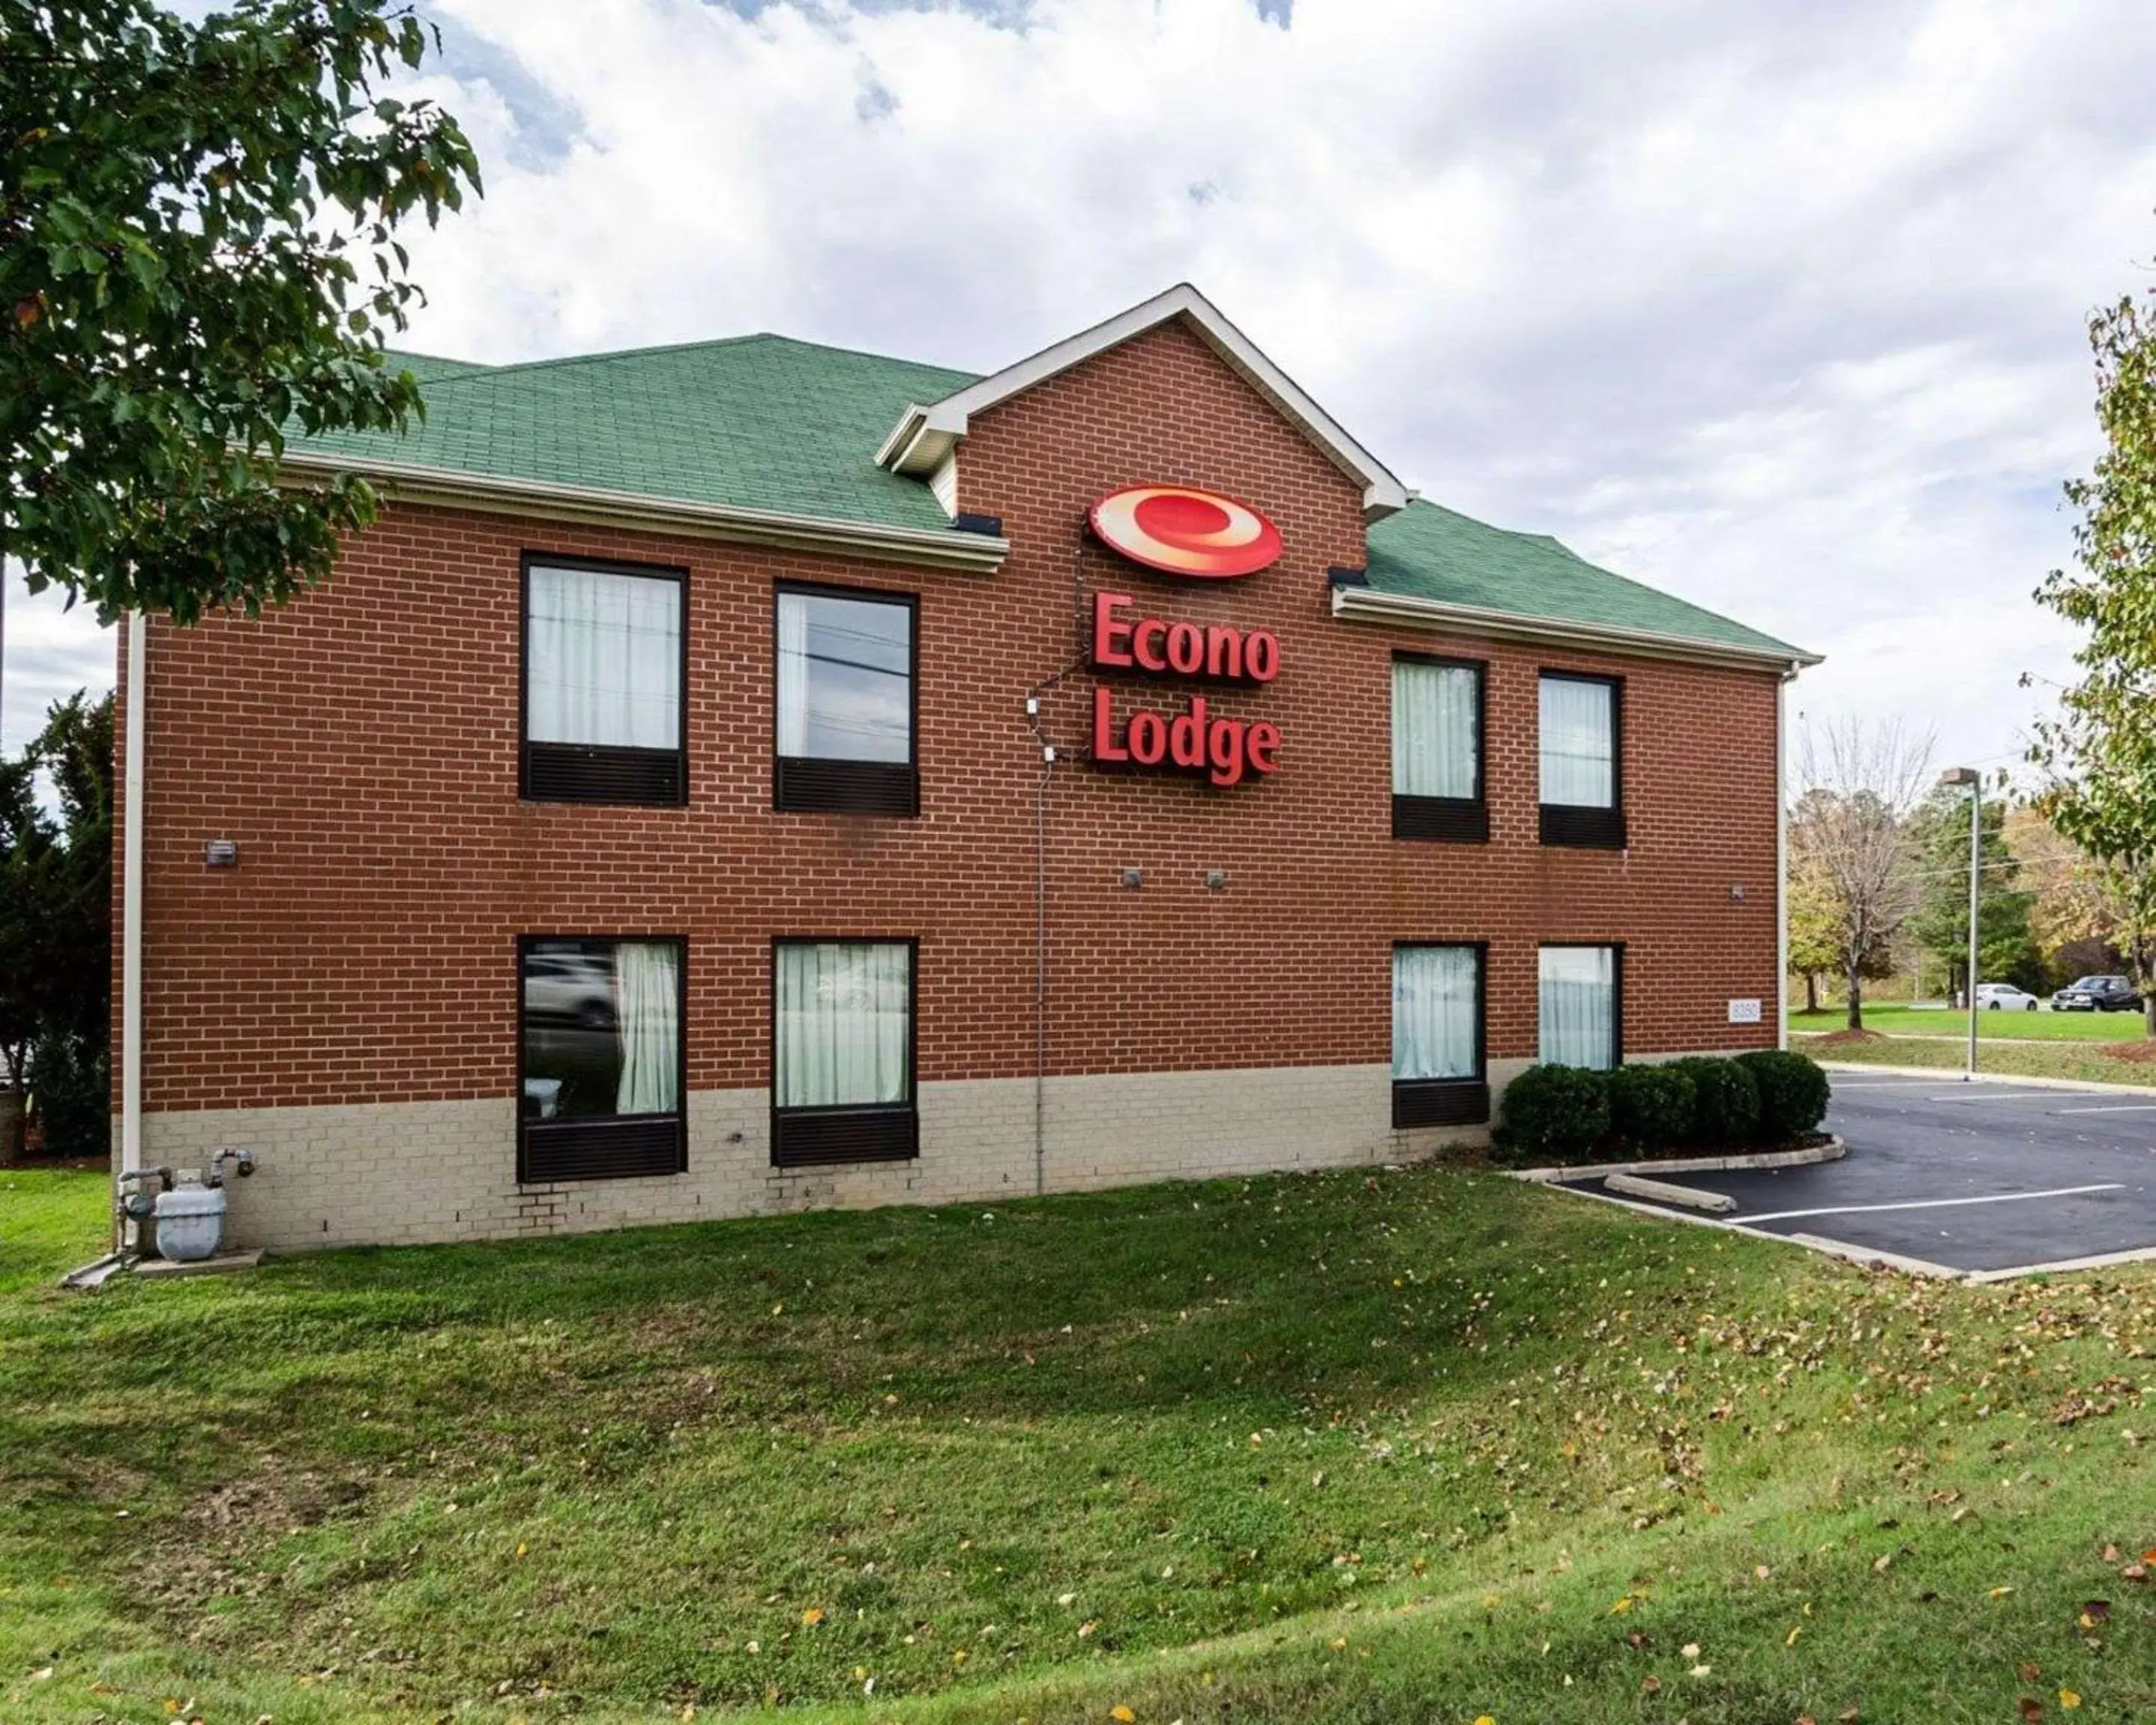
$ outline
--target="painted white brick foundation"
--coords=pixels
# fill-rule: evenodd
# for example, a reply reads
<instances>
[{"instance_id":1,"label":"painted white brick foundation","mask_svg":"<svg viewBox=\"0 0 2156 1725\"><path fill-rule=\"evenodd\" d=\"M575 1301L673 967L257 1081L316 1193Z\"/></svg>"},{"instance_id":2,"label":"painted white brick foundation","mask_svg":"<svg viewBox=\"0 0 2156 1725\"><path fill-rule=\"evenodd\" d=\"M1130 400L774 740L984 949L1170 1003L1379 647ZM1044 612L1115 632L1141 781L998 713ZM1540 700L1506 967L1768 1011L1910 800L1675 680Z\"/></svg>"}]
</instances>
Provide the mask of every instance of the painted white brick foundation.
<instances>
[{"instance_id":1,"label":"painted white brick foundation","mask_svg":"<svg viewBox=\"0 0 2156 1725\"><path fill-rule=\"evenodd\" d=\"M239 1247L277 1249L509 1238L832 1207L997 1199L1032 1194L1036 1182L1034 1084L1029 1079L923 1084L919 1097L921 1153L916 1162L786 1171L768 1166L768 1094L762 1089L692 1092L689 1098L689 1172L675 1177L520 1186L515 1179L515 1106L511 1100L151 1113L145 1120L146 1163L195 1168L221 1147L254 1151L260 1172L231 1186L231 1240ZM1375 1065L1057 1077L1044 1086L1039 1174L1050 1193L1153 1181L1401 1161L1486 1140L1484 1128L1392 1130L1389 1068ZM1491 1062L1493 1089L1527 1063Z\"/></svg>"}]
</instances>

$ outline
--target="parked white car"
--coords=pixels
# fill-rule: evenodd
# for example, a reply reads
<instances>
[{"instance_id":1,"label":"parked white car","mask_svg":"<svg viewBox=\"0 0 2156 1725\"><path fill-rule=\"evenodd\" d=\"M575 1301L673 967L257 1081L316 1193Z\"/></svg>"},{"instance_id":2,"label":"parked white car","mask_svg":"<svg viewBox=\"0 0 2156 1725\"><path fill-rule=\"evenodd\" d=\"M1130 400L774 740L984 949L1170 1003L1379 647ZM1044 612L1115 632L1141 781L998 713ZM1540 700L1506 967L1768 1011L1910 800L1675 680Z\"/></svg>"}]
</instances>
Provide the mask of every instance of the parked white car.
<instances>
[{"instance_id":1,"label":"parked white car","mask_svg":"<svg viewBox=\"0 0 2156 1725\"><path fill-rule=\"evenodd\" d=\"M2010 984L1993 983L1979 984L1976 993L1977 1004L1985 1010L2038 1010L2041 1004L2036 997Z\"/></svg>"}]
</instances>

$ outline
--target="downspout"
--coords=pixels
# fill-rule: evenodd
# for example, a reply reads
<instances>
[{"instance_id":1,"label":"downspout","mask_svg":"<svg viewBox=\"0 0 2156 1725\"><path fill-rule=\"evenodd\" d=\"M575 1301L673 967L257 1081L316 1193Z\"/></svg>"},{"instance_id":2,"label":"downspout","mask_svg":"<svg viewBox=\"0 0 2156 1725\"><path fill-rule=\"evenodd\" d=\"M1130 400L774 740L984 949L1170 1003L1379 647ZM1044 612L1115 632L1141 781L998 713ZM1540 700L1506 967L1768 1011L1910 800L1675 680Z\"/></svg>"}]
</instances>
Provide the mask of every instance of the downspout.
<instances>
[{"instance_id":1,"label":"downspout","mask_svg":"<svg viewBox=\"0 0 2156 1725\"><path fill-rule=\"evenodd\" d=\"M125 747L122 938L121 1123L121 1174L137 1173L142 1166L142 958L144 809L146 775L146 619L139 610L127 617L126 686Z\"/></svg>"},{"instance_id":2,"label":"downspout","mask_svg":"<svg viewBox=\"0 0 2156 1725\"><path fill-rule=\"evenodd\" d=\"M1778 1049L1788 1050L1789 1035L1789 949L1788 891L1786 751L1786 691L1795 673L1791 670L1777 684L1775 757L1776 835L1775 853L1776 889Z\"/></svg>"}]
</instances>

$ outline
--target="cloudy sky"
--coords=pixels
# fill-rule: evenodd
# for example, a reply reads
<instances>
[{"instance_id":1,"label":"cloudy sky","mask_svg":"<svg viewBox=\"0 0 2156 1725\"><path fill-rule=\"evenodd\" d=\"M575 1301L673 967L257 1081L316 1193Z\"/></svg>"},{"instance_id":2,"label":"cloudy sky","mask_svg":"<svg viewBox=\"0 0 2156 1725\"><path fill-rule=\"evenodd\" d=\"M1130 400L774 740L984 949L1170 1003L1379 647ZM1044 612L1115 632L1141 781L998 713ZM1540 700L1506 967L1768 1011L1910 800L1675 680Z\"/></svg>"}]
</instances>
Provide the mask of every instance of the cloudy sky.
<instances>
[{"instance_id":1,"label":"cloudy sky","mask_svg":"<svg viewBox=\"0 0 2156 1725\"><path fill-rule=\"evenodd\" d=\"M427 84L466 121L487 167L485 201L413 249L431 300L408 345L492 362L760 331L991 369L1183 278L1195 282L1341 420L1427 495L1503 525L1554 532L1586 556L1826 653L1796 696L1806 715L1899 716L1938 729L1940 761L2009 762L2046 691L2018 680L2064 675L2071 640L2028 596L2069 547L2059 483L2095 454L2084 320L2093 305L2156 281L2156 7L2138 0L434 0L446 54ZM15 742L54 692L110 679L110 650L94 627L10 593L5 737Z\"/></svg>"}]
</instances>

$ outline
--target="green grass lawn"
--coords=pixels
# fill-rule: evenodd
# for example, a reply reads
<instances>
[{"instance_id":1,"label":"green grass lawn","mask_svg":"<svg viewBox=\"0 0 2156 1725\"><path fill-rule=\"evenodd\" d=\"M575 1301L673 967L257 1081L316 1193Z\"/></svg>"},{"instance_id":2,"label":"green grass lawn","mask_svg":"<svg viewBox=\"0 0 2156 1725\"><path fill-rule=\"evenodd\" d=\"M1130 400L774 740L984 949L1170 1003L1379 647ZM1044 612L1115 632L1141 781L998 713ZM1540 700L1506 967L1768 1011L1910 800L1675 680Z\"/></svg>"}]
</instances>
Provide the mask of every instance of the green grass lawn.
<instances>
[{"instance_id":1,"label":"green grass lawn","mask_svg":"<svg viewBox=\"0 0 2156 1725\"><path fill-rule=\"evenodd\" d=\"M2061 1040L2106 1044L2136 1041L2143 1039L2144 1024L2139 1014L2108 1014L1979 1010L1979 1040ZM1862 1015L1866 1029L1889 1034L1934 1036L1966 1040L1968 1019L1965 1011L1926 1008L1866 1006ZM1834 1032L1845 1028L1845 1009L1835 1009L1815 1013L1792 1012L1790 1024L1793 1033Z\"/></svg>"},{"instance_id":2,"label":"green grass lawn","mask_svg":"<svg viewBox=\"0 0 2156 1725\"><path fill-rule=\"evenodd\" d=\"M2009 1721L2025 1697L2104 1722L2156 1715L2156 1589L2121 1572L2155 1542L2155 1268L1988 1289L1910 1280L1710 1230L1659 1222L1486 1173L1423 1168L1172 1186L993 1206L805 1215L572 1240L288 1258L247 1276L61 1296L50 1280L97 1245L103 1184L88 1174L0 1173L0 1717L13 1724L680 1721L742 1711L858 1721L1572 1722Z\"/></svg>"},{"instance_id":3,"label":"green grass lawn","mask_svg":"<svg viewBox=\"0 0 2156 1725\"><path fill-rule=\"evenodd\" d=\"M2120 1044L2097 1045L2066 1040L1979 1040L1978 1070L1985 1073L2156 1087L2156 1063L2126 1059L2109 1050ZM1923 1037L1884 1035L1859 1043L1825 1042L1819 1036L1793 1033L1791 1047L1825 1061L1941 1068L1960 1071L1966 1065L1966 1043Z\"/></svg>"}]
</instances>

